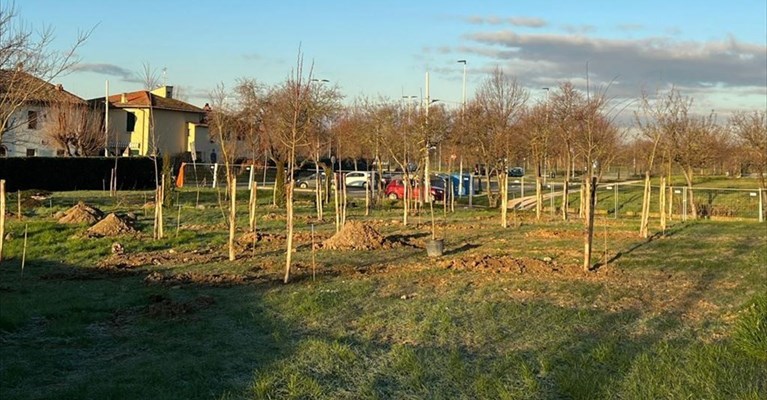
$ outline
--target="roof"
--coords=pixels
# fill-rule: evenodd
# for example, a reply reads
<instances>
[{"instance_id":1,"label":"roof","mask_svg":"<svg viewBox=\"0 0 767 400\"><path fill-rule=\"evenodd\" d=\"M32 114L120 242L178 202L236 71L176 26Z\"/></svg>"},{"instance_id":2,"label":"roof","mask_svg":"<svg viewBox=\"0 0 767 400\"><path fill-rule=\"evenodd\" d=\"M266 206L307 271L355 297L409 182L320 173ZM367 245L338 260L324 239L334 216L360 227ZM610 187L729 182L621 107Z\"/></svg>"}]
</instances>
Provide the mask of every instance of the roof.
<instances>
[{"instance_id":1,"label":"roof","mask_svg":"<svg viewBox=\"0 0 767 400\"><path fill-rule=\"evenodd\" d=\"M27 102L56 102L85 103L85 100L63 89L63 85L56 85L19 70L0 70L0 96L17 96Z\"/></svg>"},{"instance_id":2,"label":"roof","mask_svg":"<svg viewBox=\"0 0 767 400\"><path fill-rule=\"evenodd\" d=\"M109 103L110 108L147 108L151 107L155 109L178 111L205 114L204 110L196 106L176 99L159 96L145 90L117 94L109 96ZM90 100L90 102L103 102L104 97ZM125 96L125 102L123 102L123 96Z\"/></svg>"}]
</instances>

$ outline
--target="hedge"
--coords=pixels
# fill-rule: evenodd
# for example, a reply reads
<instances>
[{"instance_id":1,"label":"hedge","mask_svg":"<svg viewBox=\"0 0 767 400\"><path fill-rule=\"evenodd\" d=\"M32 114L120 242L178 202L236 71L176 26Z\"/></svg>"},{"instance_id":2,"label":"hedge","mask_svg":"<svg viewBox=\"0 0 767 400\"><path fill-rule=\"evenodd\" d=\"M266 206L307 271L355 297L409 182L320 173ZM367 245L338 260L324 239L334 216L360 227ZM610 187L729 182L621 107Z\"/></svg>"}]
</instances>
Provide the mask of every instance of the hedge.
<instances>
[{"instance_id":1,"label":"hedge","mask_svg":"<svg viewBox=\"0 0 767 400\"><path fill-rule=\"evenodd\" d=\"M92 158L36 157L0 158L0 179L6 179L6 190L11 191L32 189L54 191L91 190L103 190L108 189L111 172L117 161L117 180L118 190L150 189L155 187L155 167L152 159L145 157L128 157L114 158L96 157ZM159 174L162 167L162 159L157 159L157 170Z\"/></svg>"}]
</instances>

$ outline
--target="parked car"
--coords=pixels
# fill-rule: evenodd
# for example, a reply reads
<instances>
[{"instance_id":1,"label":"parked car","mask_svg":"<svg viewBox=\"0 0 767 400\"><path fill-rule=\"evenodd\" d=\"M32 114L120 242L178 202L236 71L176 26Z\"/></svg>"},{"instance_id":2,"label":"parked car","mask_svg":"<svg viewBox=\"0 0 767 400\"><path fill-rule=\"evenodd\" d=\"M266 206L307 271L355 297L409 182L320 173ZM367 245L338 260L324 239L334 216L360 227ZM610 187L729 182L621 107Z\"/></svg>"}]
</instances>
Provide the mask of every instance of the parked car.
<instances>
[{"instance_id":1,"label":"parked car","mask_svg":"<svg viewBox=\"0 0 767 400\"><path fill-rule=\"evenodd\" d=\"M403 179L398 178L392 180L386 187L385 195L390 199L395 200L403 199L404 197L405 188ZM433 200L438 201L442 201L444 198L444 189L438 186L431 185L430 188L430 193ZM421 190L421 186L411 181L409 190L409 193L412 199L417 199Z\"/></svg>"},{"instance_id":2,"label":"parked car","mask_svg":"<svg viewBox=\"0 0 767 400\"><path fill-rule=\"evenodd\" d=\"M369 182L373 182L377 179L381 179L377 172L371 171L354 171L348 172L345 176L345 182L346 186L353 187L366 187Z\"/></svg>"},{"instance_id":3,"label":"parked car","mask_svg":"<svg viewBox=\"0 0 767 400\"><path fill-rule=\"evenodd\" d=\"M521 167L511 167L508 172L508 176L513 177L523 177L525 173L523 168Z\"/></svg>"},{"instance_id":4,"label":"parked car","mask_svg":"<svg viewBox=\"0 0 767 400\"><path fill-rule=\"evenodd\" d=\"M317 173L312 173L312 174L302 178L296 179L295 183L297 187L302 188L316 188L318 180L317 177ZM324 172L320 172L320 176L319 181L324 184L326 177Z\"/></svg>"}]
</instances>

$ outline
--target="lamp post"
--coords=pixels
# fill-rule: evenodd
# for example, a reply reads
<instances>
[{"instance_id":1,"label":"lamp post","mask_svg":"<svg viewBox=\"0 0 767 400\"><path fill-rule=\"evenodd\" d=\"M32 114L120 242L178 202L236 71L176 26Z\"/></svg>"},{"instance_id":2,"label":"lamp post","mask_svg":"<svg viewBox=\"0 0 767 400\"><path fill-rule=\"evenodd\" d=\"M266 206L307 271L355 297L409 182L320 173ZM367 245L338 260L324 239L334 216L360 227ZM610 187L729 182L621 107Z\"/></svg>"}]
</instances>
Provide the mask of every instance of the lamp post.
<instances>
[{"instance_id":1,"label":"lamp post","mask_svg":"<svg viewBox=\"0 0 767 400\"><path fill-rule=\"evenodd\" d=\"M464 116L466 109L466 87L467 65L467 60L463 59L456 62L463 64L463 70L462 93L462 106L461 119L463 123ZM459 163L459 187L458 189L459 193L459 197L463 197L463 168L462 151Z\"/></svg>"},{"instance_id":2,"label":"lamp post","mask_svg":"<svg viewBox=\"0 0 767 400\"><path fill-rule=\"evenodd\" d=\"M457 63L459 63L463 64L463 72L462 93L462 103L463 111L465 111L466 101L466 87L467 65L467 60L463 59L462 60L458 60Z\"/></svg>"},{"instance_id":3,"label":"lamp post","mask_svg":"<svg viewBox=\"0 0 767 400\"><path fill-rule=\"evenodd\" d=\"M545 126L547 131L548 131L549 97L549 87L543 87L542 90L544 90L546 94L545 106L546 118L546 122ZM548 173L547 169L548 165L548 154L544 154L543 167L544 173L543 182L544 186L547 183Z\"/></svg>"}]
</instances>

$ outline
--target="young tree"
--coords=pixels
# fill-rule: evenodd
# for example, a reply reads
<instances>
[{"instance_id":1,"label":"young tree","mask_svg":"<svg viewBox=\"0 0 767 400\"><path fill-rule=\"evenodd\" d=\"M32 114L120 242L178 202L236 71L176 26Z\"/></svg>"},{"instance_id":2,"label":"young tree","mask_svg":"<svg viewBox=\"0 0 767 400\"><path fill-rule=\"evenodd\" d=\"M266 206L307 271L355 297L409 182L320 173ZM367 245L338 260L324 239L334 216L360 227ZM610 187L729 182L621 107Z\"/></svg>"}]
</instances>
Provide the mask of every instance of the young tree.
<instances>
[{"instance_id":1,"label":"young tree","mask_svg":"<svg viewBox=\"0 0 767 400\"><path fill-rule=\"evenodd\" d=\"M228 254L230 262L236 259L234 239L236 229L236 175L234 169L234 162L239 144L239 140L241 130L240 121L236 118L231 105L228 101L229 95L223 84L218 84L211 94L211 104L212 110L208 118L211 133L219 144L226 177L226 190L229 196L228 217L227 221L229 230L228 243Z\"/></svg>"},{"instance_id":2,"label":"young tree","mask_svg":"<svg viewBox=\"0 0 767 400\"><path fill-rule=\"evenodd\" d=\"M554 93L549 104L550 112L549 118L552 122L555 136L559 141L560 148L565 157L565 168L562 198L562 216L563 220L568 220L568 209L570 180L574 174L574 163L575 153L574 142L576 133L578 110L584 101L583 95L575 89L574 85L570 82L564 82L559 85L558 91Z\"/></svg>"},{"instance_id":3,"label":"young tree","mask_svg":"<svg viewBox=\"0 0 767 400\"><path fill-rule=\"evenodd\" d=\"M304 72L303 55L299 48L295 68L287 79L275 89L272 99L275 115L275 122L274 131L276 142L282 149L282 153L286 155L288 178L285 185L287 218L287 243L284 282L288 282L290 277L293 246L294 217L293 200L293 173L296 163L296 156L302 148L308 147L308 139L312 121L318 119L318 111L312 107L312 93L315 83L312 82L313 66L309 69L307 76ZM278 186L282 182L277 182Z\"/></svg>"},{"instance_id":4,"label":"young tree","mask_svg":"<svg viewBox=\"0 0 767 400\"><path fill-rule=\"evenodd\" d=\"M614 119L618 113L610 115L608 108L609 100L606 95L606 90L598 91L594 96L586 95L585 102L581 104L574 120L577 134L574 141L574 145L577 152L582 155L586 169L584 177L586 200L584 231L584 257L583 270L588 271L591 267L591 259L596 193L596 189L603 172L617 154L620 142L621 133L614 124Z\"/></svg>"},{"instance_id":5,"label":"young tree","mask_svg":"<svg viewBox=\"0 0 767 400\"><path fill-rule=\"evenodd\" d=\"M483 121L481 130L477 130L470 140L471 145L476 151L476 156L485 167L485 177L488 183L488 202L491 207L498 207L498 198L493 192L489 183L492 174L507 174L508 166L504 164L509 155L508 150L510 145L517 139L513 135L513 127L523 113L526 102L529 96L528 92L519 84L515 78L505 75L501 68L496 68L486 80L482 83L477 91L474 102Z\"/></svg>"},{"instance_id":6,"label":"young tree","mask_svg":"<svg viewBox=\"0 0 767 400\"><path fill-rule=\"evenodd\" d=\"M543 204L542 185L543 167L548 154L551 138L551 119L549 115L549 107L545 104L538 104L530 109L523 118L522 125L523 136L530 151L535 171L536 203L536 219L540 222ZM567 203L562 203L565 208Z\"/></svg>"}]
</instances>

